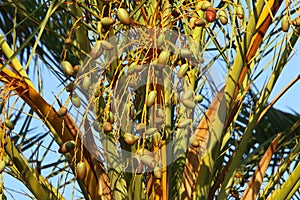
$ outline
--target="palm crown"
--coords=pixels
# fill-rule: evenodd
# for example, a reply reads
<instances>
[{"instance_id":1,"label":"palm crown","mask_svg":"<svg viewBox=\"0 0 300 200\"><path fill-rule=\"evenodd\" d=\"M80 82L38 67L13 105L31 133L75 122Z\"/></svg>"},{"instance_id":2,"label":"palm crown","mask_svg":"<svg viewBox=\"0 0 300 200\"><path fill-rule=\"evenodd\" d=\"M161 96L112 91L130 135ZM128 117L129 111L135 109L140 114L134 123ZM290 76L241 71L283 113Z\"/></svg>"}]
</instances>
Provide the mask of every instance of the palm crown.
<instances>
[{"instance_id":1,"label":"palm crown","mask_svg":"<svg viewBox=\"0 0 300 200\"><path fill-rule=\"evenodd\" d=\"M74 198L97 199L248 199L299 199L300 168L299 163L299 115L286 113L272 107L277 101L299 78L299 74L273 99L268 99L282 71L295 52L300 22L298 1L291 2L258 0L254 2L244 1L103 1L4 1L1 6L0 41L1 49L1 108L2 114L0 168L2 178L0 182L2 198L17 195L3 176L4 172L22 182L36 199L67 199ZM267 73L265 84L261 86L257 80Z\"/></svg>"}]
</instances>

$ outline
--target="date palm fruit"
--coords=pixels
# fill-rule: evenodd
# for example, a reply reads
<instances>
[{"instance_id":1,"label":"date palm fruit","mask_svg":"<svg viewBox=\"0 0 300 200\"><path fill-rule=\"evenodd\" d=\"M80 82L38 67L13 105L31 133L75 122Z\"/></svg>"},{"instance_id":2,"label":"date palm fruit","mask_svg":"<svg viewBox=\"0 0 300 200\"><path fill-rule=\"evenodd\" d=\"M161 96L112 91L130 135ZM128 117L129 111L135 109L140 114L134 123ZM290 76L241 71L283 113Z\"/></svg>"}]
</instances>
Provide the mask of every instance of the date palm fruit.
<instances>
[{"instance_id":1,"label":"date palm fruit","mask_svg":"<svg viewBox=\"0 0 300 200\"><path fill-rule=\"evenodd\" d=\"M177 127L180 128L184 128L192 123L192 120L190 119L180 119L178 122Z\"/></svg>"},{"instance_id":2,"label":"date palm fruit","mask_svg":"<svg viewBox=\"0 0 300 200\"><path fill-rule=\"evenodd\" d=\"M185 99L181 101L185 107L191 109L195 108L196 105L194 101L189 99Z\"/></svg>"},{"instance_id":3,"label":"date palm fruit","mask_svg":"<svg viewBox=\"0 0 300 200\"><path fill-rule=\"evenodd\" d=\"M114 46L113 45L113 44L108 41L104 40L100 41L101 43L101 47L102 47L107 50L112 50Z\"/></svg>"},{"instance_id":4,"label":"date palm fruit","mask_svg":"<svg viewBox=\"0 0 300 200\"><path fill-rule=\"evenodd\" d=\"M82 88L84 91L88 91L90 89L91 83L91 78L87 76L86 75L83 79Z\"/></svg>"},{"instance_id":5,"label":"date palm fruit","mask_svg":"<svg viewBox=\"0 0 300 200\"><path fill-rule=\"evenodd\" d=\"M186 48L182 48L184 49L180 49L180 55L182 58L186 58L190 57L193 53L190 49Z\"/></svg>"},{"instance_id":6,"label":"date palm fruit","mask_svg":"<svg viewBox=\"0 0 300 200\"><path fill-rule=\"evenodd\" d=\"M288 32L289 28L289 19L287 15L283 17L281 23L281 27L284 32Z\"/></svg>"},{"instance_id":7,"label":"date palm fruit","mask_svg":"<svg viewBox=\"0 0 300 200\"><path fill-rule=\"evenodd\" d=\"M213 5L208 1L202 1L201 10L204 11L205 11Z\"/></svg>"},{"instance_id":8,"label":"date palm fruit","mask_svg":"<svg viewBox=\"0 0 300 200\"><path fill-rule=\"evenodd\" d=\"M153 127L152 128L148 128L145 132L146 135L150 135L154 134L157 130L157 128Z\"/></svg>"},{"instance_id":9,"label":"date palm fruit","mask_svg":"<svg viewBox=\"0 0 300 200\"><path fill-rule=\"evenodd\" d=\"M63 70L65 74L69 76L73 76L74 72L72 64L68 61L62 61L61 64Z\"/></svg>"},{"instance_id":10,"label":"date palm fruit","mask_svg":"<svg viewBox=\"0 0 300 200\"><path fill-rule=\"evenodd\" d=\"M161 69L165 66L164 65L158 64L157 59L153 59L150 64L151 68L153 66L155 68ZM154 72L156 76L159 76L159 70L155 70Z\"/></svg>"},{"instance_id":11,"label":"date palm fruit","mask_svg":"<svg viewBox=\"0 0 300 200\"><path fill-rule=\"evenodd\" d=\"M189 99L193 99L194 97L194 91L190 89L189 89L185 91L182 96L182 100Z\"/></svg>"},{"instance_id":12,"label":"date palm fruit","mask_svg":"<svg viewBox=\"0 0 300 200\"><path fill-rule=\"evenodd\" d=\"M136 155L141 156L147 155L152 157L153 156L153 152L149 151L150 150L143 148L141 148L136 151Z\"/></svg>"},{"instance_id":13,"label":"date palm fruit","mask_svg":"<svg viewBox=\"0 0 300 200\"><path fill-rule=\"evenodd\" d=\"M200 146L200 142L199 141L196 137L192 137L190 141L191 146L196 148Z\"/></svg>"},{"instance_id":14,"label":"date palm fruit","mask_svg":"<svg viewBox=\"0 0 300 200\"><path fill-rule=\"evenodd\" d=\"M98 85L100 85L96 82L92 82L91 85L91 89L92 91L96 91L97 84ZM93 92L93 94L94 94L94 93Z\"/></svg>"},{"instance_id":15,"label":"date palm fruit","mask_svg":"<svg viewBox=\"0 0 300 200\"><path fill-rule=\"evenodd\" d=\"M80 65L75 65L73 69L74 70L74 74L77 74L80 69Z\"/></svg>"},{"instance_id":16,"label":"date palm fruit","mask_svg":"<svg viewBox=\"0 0 300 200\"><path fill-rule=\"evenodd\" d=\"M117 17L120 21L122 24L126 25L130 25L131 22L129 13L123 8L119 8L117 11Z\"/></svg>"},{"instance_id":17,"label":"date palm fruit","mask_svg":"<svg viewBox=\"0 0 300 200\"><path fill-rule=\"evenodd\" d=\"M77 95L73 95L71 99L72 104L77 108L79 108L81 104L81 100L79 96Z\"/></svg>"},{"instance_id":18,"label":"date palm fruit","mask_svg":"<svg viewBox=\"0 0 300 200\"><path fill-rule=\"evenodd\" d=\"M150 168L155 168L156 162L152 156L148 154L144 154L141 158L142 163L146 166Z\"/></svg>"},{"instance_id":19,"label":"date palm fruit","mask_svg":"<svg viewBox=\"0 0 300 200\"><path fill-rule=\"evenodd\" d=\"M105 133L108 133L112 131L113 129L113 127L111 123L109 122L104 122L103 125L103 129Z\"/></svg>"},{"instance_id":20,"label":"date palm fruit","mask_svg":"<svg viewBox=\"0 0 300 200\"><path fill-rule=\"evenodd\" d=\"M156 166L154 169L154 174L155 178L160 179L162 178L162 172L161 168Z\"/></svg>"},{"instance_id":21,"label":"date palm fruit","mask_svg":"<svg viewBox=\"0 0 300 200\"><path fill-rule=\"evenodd\" d=\"M61 107L60 107L58 111L57 110L57 114L61 117L64 117L65 116L67 112L67 108L63 106Z\"/></svg>"},{"instance_id":22,"label":"date palm fruit","mask_svg":"<svg viewBox=\"0 0 300 200\"><path fill-rule=\"evenodd\" d=\"M153 135L152 137L153 137L154 144L155 142L157 147L159 143L160 143L161 139L161 137L162 137L160 133L161 132L156 131Z\"/></svg>"},{"instance_id":23,"label":"date palm fruit","mask_svg":"<svg viewBox=\"0 0 300 200\"><path fill-rule=\"evenodd\" d=\"M71 37L70 39L69 37L65 39L64 44L66 45L70 45L72 42Z\"/></svg>"},{"instance_id":24,"label":"date palm fruit","mask_svg":"<svg viewBox=\"0 0 300 200\"><path fill-rule=\"evenodd\" d=\"M216 16L216 12L214 8L210 7L206 10L206 20L209 22L213 22L215 20Z\"/></svg>"},{"instance_id":25,"label":"date palm fruit","mask_svg":"<svg viewBox=\"0 0 300 200\"><path fill-rule=\"evenodd\" d=\"M300 17L296 17L298 18L295 18L292 22L295 27L299 27L300 25Z\"/></svg>"},{"instance_id":26,"label":"date palm fruit","mask_svg":"<svg viewBox=\"0 0 300 200\"><path fill-rule=\"evenodd\" d=\"M136 126L136 131L140 132L138 133L143 133L145 131L146 125L143 123L138 123Z\"/></svg>"},{"instance_id":27,"label":"date palm fruit","mask_svg":"<svg viewBox=\"0 0 300 200\"><path fill-rule=\"evenodd\" d=\"M66 88L65 86L67 92L73 92L74 86L74 82L70 82L67 86L66 84Z\"/></svg>"},{"instance_id":28,"label":"date palm fruit","mask_svg":"<svg viewBox=\"0 0 300 200\"><path fill-rule=\"evenodd\" d=\"M157 109L156 112L156 116L159 117L164 118L165 116L165 111L162 109Z\"/></svg>"},{"instance_id":29,"label":"date palm fruit","mask_svg":"<svg viewBox=\"0 0 300 200\"><path fill-rule=\"evenodd\" d=\"M190 28L193 29L195 28L195 23L194 23L196 19L196 17L195 19L194 17L190 19L189 24Z\"/></svg>"},{"instance_id":30,"label":"date palm fruit","mask_svg":"<svg viewBox=\"0 0 300 200\"><path fill-rule=\"evenodd\" d=\"M125 133L124 135L124 139L127 144L131 146L133 146L135 144L136 140L134 136L130 133Z\"/></svg>"},{"instance_id":31,"label":"date palm fruit","mask_svg":"<svg viewBox=\"0 0 300 200\"><path fill-rule=\"evenodd\" d=\"M93 60L95 60L100 57L103 52L103 50L101 46L101 41L96 41L91 50L90 55Z\"/></svg>"},{"instance_id":32,"label":"date palm fruit","mask_svg":"<svg viewBox=\"0 0 300 200\"><path fill-rule=\"evenodd\" d=\"M157 47L161 47L164 43L165 39L164 34L160 34L159 37L158 36L156 43L157 41Z\"/></svg>"},{"instance_id":33,"label":"date palm fruit","mask_svg":"<svg viewBox=\"0 0 300 200\"><path fill-rule=\"evenodd\" d=\"M201 58L200 56L199 61L201 64L205 62L204 58L202 56Z\"/></svg>"},{"instance_id":34,"label":"date palm fruit","mask_svg":"<svg viewBox=\"0 0 300 200\"><path fill-rule=\"evenodd\" d=\"M161 52L158 58L157 63L161 65L166 65L167 64L169 60L170 54L169 52L164 50L164 51Z\"/></svg>"},{"instance_id":35,"label":"date palm fruit","mask_svg":"<svg viewBox=\"0 0 300 200\"><path fill-rule=\"evenodd\" d=\"M71 140L69 142L68 140L65 144L64 142L63 148L64 146L67 151L68 152L72 151L72 149L73 151L76 145L75 141Z\"/></svg>"},{"instance_id":36,"label":"date palm fruit","mask_svg":"<svg viewBox=\"0 0 300 200\"><path fill-rule=\"evenodd\" d=\"M0 175L4 170L6 165L4 160L0 160Z\"/></svg>"},{"instance_id":37,"label":"date palm fruit","mask_svg":"<svg viewBox=\"0 0 300 200\"><path fill-rule=\"evenodd\" d=\"M14 123L8 119L5 119L5 123L6 127L10 129L10 130L14 129Z\"/></svg>"},{"instance_id":38,"label":"date palm fruit","mask_svg":"<svg viewBox=\"0 0 300 200\"><path fill-rule=\"evenodd\" d=\"M204 19L202 18L197 18L196 20L195 18L194 24L195 26L200 27L205 26L206 23Z\"/></svg>"},{"instance_id":39,"label":"date palm fruit","mask_svg":"<svg viewBox=\"0 0 300 200\"><path fill-rule=\"evenodd\" d=\"M224 10L220 10L218 15L219 17L219 19L223 25L226 25L228 22L228 17L225 11Z\"/></svg>"},{"instance_id":40,"label":"date palm fruit","mask_svg":"<svg viewBox=\"0 0 300 200\"><path fill-rule=\"evenodd\" d=\"M156 96L157 96L157 92L155 91L150 91L146 100L146 104L149 108L150 107L154 104Z\"/></svg>"},{"instance_id":41,"label":"date palm fruit","mask_svg":"<svg viewBox=\"0 0 300 200\"><path fill-rule=\"evenodd\" d=\"M175 8L172 9L172 12L171 12L174 18L177 18L180 14L181 13L179 9L175 7Z\"/></svg>"},{"instance_id":42,"label":"date palm fruit","mask_svg":"<svg viewBox=\"0 0 300 200\"><path fill-rule=\"evenodd\" d=\"M115 22L115 20L113 18L109 17L105 17L101 19L101 22L103 26L109 26L114 24Z\"/></svg>"},{"instance_id":43,"label":"date palm fruit","mask_svg":"<svg viewBox=\"0 0 300 200\"><path fill-rule=\"evenodd\" d=\"M184 64L179 68L178 73L178 77L181 78L185 75L189 67L190 66L186 63Z\"/></svg>"},{"instance_id":44,"label":"date palm fruit","mask_svg":"<svg viewBox=\"0 0 300 200\"><path fill-rule=\"evenodd\" d=\"M203 96L199 94L200 95L196 95L195 97L195 101L199 103L201 103L203 100Z\"/></svg>"},{"instance_id":45,"label":"date palm fruit","mask_svg":"<svg viewBox=\"0 0 300 200\"><path fill-rule=\"evenodd\" d=\"M244 11L242 6L240 5L238 5L236 9L236 14L239 19L243 19L244 17Z\"/></svg>"},{"instance_id":46,"label":"date palm fruit","mask_svg":"<svg viewBox=\"0 0 300 200\"><path fill-rule=\"evenodd\" d=\"M156 125L162 125L165 121L165 117L155 117L154 122Z\"/></svg>"},{"instance_id":47,"label":"date palm fruit","mask_svg":"<svg viewBox=\"0 0 300 200\"><path fill-rule=\"evenodd\" d=\"M133 74L135 72L140 72L142 69L142 65L136 65L138 64L134 62L130 64L128 68L128 74Z\"/></svg>"},{"instance_id":48,"label":"date palm fruit","mask_svg":"<svg viewBox=\"0 0 300 200\"><path fill-rule=\"evenodd\" d=\"M76 175L77 179L82 180L85 178L87 170L86 168L86 164L83 162L78 162L76 168Z\"/></svg>"},{"instance_id":49,"label":"date palm fruit","mask_svg":"<svg viewBox=\"0 0 300 200\"><path fill-rule=\"evenodd\" d=\"M59 149L58 152L61 153L66 153L71 151L74 150L74 149L76 145L75 141L71 140L69 141L68 141L64 143L63 144Z\"/></svg>"}]
</instances>

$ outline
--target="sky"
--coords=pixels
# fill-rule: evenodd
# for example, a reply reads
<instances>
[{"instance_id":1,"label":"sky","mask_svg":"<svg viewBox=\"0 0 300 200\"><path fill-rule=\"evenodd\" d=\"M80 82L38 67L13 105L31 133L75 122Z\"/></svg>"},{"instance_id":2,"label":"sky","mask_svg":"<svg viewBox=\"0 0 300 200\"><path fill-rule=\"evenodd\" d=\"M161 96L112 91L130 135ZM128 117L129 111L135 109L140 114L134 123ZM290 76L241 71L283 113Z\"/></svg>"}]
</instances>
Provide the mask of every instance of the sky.
<instances>
[{"instance_id":1,"label":"sky","mask_svg":"<svg viewBox=\"0 0 300 200\"><path fill-rule=\"evenodd\" d=\"M274 90L271 94L270 99L271 100L276 97L277 94L296 77L300 75L300 52L296 52L296 53L291 59L287 65L283 70L282 73L279 78L277 83L274 88ZM292 109L293 110L300 114L300 80L294 84L278 101L274 106L274 107L282 110L288 112L293 113ZM300 45L298 41L295 49L299 50Z\"/></svg>"},{"instance_id":2,"label":"sky","mask_svg":"<svg viewBox=\"0 0 300 200\"><path fill-rule=\"evenodd\" d=\"M269 99L272 100L290 81L300 74L300 58L297 52L284 69L281 76L278 81ZM276 108L292 113L292 109L299 113L300 113L300 83L298 82L291 88L290 88L288 92L283 95L275 105L275 109ZM49 78L53 75L45 70L46 74L43 74L44 77L48 77L44 83L48 88L46 92L47 94L45 97L48 102L52 102L54 98L51 92L57 91L62 89L62 86L58 87L54 84L51 83L52 78ZM9 176L5 175L5 185L11 189L17 189L18 192L22 192L24 191L28 193L28 190L20 183L15 182L15 179L13 179ZM21 195L16 194L18 193L13 193L15 199L28 199ZM299 42L295 49L299 49ZM260 83L262 84L264 79L263 77ZM63 101L67 97L64 94ZM8 196L8 199L14 199L10 196ZM12 192L9 189L8 192ZM73 188L69 188L69 190Z\"/></svg>"},{"instance_id":3,"label":"sky","mask_svg":"<svg viewBox=\"0 0 300 200\"><path fill-rule=\"evenodd\" d=\"M293 79L300 74L300 59L299 52L295 52L295 54L284 69L269 99L269 102L276 97L279 92ZM289 89L278 101L274 106L274 107L284 111L292 113L294 111L300 114L300 81L299 81ZM52 74L43 74L43 76L47 78L44 84L47 86L47 91L44 91L48 94L45 97L48 103L52 103L54 98L51 92L55 92L56 91L61 90L61 87L57 88L57 85L51 83L51 80L53 80ZM22 184L17 182L5 173L5 182L6 186L10 188L20 192L24 191L28 193L28 190ZM24 198L24 195L18 195L17 193L13 193L14 195L14 199L21 200L30 198ZM262 79L257 83L262 85L265 79L262 75ZM295 49L299 49L300 45L298 41ZM8 199L13 199L11 196L7 195ZM9 189L8 192L12 192Z\"/></svg>"}]
</instances>

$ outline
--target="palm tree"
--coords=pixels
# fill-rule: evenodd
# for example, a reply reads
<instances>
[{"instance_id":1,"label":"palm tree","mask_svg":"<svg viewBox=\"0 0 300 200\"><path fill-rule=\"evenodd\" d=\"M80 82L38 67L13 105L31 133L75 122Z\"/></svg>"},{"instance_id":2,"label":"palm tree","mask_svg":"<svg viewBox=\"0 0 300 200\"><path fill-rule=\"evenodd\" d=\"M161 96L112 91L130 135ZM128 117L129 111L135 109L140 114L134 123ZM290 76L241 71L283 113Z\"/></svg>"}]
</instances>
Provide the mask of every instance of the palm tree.
<instances>
[{"instance_id":1,"label":"palm tree","mask_svg":"<svg viewBox=\"0 0 300 200\"><path fill-rule=\"evenodd\" d=\"M71 199L260 199L299 199L300 168L299 161L299 113L290 114L272 107L284 93L300 79L298 74L273 100L269 98L280 76L297 49L296 44L299 34L299 2L264 0L252 1L114 1L110 0L92 1L3 1L0 6L1 94L1 107L2 115L0 159L0 191L2 198ZM16 184L25 186L28 190L18 191Z\"/></svg>"}]
</instances>

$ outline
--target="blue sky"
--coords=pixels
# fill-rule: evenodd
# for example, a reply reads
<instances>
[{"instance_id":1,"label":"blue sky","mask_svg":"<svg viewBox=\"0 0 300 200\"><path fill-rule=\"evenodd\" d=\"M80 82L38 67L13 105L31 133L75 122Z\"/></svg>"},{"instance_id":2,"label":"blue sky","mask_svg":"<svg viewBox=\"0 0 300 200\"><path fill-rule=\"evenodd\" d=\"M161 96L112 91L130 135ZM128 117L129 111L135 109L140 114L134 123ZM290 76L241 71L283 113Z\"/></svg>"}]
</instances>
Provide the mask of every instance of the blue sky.
<instances>
[{"instance_id":1,"label":"blue sky","mask_svg":"<svg viewBox=\"0 0 300 200\"><path fill-rule=\"evenodd\" d=\"M275 86L274 90L271 94L270 99L271 100L287 85L297 76L300 75L300 56L299 54L300 52L296 52L296 53L291 59L287 65L283 70L281 75L276 85ZM300 80L292 86L278 101L275 105L274 107L292 113L292 109L296 111L296 112L300 114ZM298 41L295 49L299 49L300 45Z\"/></svg>"},{"instance_id":2,"label":"blue sky","mask_svg":"<svg viewBox=\"0 0 300 200\"><path fill-rule=\"evenodd\" d=\"M297 52L284 69L269 99L272 100L286 85L300 73L300 58ZM292 112L291 108L300 114L300 84L298 81L275 105L275 107L288 112ZM43 77L47 77L44 83L47 88L45 97L48 103L52 103L54 98L52 92L59 91L62 89L62 86L58 87L54 84L51 83L54 78L50 78L53 76L49 71L45 70L44 71ZM13 179L7 175L5 175L5 182L6 186L12 189L15 189L20 192L22 191L29 192L21 183L15 182L15 179ZM16 193L14 193L14 199L28 199L23 196ZM67 94L66 96L66 92L62 97L62 101L66 100ZM298 43L295 49L299 49L299 43ZM8 199L13 199L9 196L8 194ZM264 76L260 79L264 80ZM260 81L260 85L264 82ZM45 131L45 128L40 128ZM69 187L68 190L73 189ZM71 198L70 195L67 199ZM56 180L51 180L54 181Z\"/></svg>"},{"instance_id":3,"label":"blue sky","mask_svg":"<svg viewBox=\"0 0 300 200\"><path fill-rule=\"evenodd\" d=\"M300 74L300 60L299 53L295 51L295 54L284 69L269 99L269 102L292 80L298 75ZM275 105L274 107L282 110L288 112L293 113L292 109L300 114L300 85L299 81L283 95ZM54 91L61 91L62 87L57 88L57 85L53 84L52 80L56 79L46 70L43 71L47 72L42 75L46 80L44 83L47 89L45 92L46 93L45 97L48 103L52 103L54 98L52 92L57 93ZM5 186L15 190L20 191L25 190L23 191L29 192L26 188L7 175L5 175ZM14 192L14 199L25 199L23 195L18 195ZM259 81L259 85L263 83L264 78ZM299 49L299 42L298 42L295 49ZM63 101L66 99L66 95L63 95ZM8 195L7 195L8 199L13 199ZM41 128L42 131L45 131L45 128Z\"/></svg>"}]
</instances>

